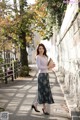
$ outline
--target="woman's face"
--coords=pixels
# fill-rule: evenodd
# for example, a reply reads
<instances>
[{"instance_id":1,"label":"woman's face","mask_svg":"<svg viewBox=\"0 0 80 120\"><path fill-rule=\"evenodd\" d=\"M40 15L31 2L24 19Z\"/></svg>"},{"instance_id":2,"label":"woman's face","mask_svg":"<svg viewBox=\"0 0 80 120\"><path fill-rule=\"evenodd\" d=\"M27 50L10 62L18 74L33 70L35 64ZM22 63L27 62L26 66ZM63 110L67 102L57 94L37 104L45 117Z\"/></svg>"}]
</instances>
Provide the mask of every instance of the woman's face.
<instances>
[{"instance_id":1,"label":"woman's face","mask_svg":"<svg viewBox=\"0 0 80 120\"><path fill-rule=\"evenodd\" d=\"M44 52L44 48L41 46L39 46L39 54L43 54Z\"/></svg>"}]
</instances>

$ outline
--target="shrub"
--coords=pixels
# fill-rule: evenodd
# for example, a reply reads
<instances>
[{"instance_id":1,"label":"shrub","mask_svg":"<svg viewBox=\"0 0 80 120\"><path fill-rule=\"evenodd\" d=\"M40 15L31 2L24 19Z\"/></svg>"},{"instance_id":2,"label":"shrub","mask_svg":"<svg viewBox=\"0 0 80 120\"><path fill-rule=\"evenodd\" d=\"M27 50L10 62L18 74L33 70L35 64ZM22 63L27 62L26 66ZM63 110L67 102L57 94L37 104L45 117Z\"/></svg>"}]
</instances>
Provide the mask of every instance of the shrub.
<instances>
[{"instance_id":1,"label":"shrub","mask_svg":"<svg viewBox=\"0 0 80 120\"><path fill-rule=\"evenodd\" d=\"M26 66L22 66L20 69L20 75L21 77L25 77L29 75L30 68Z\"/></svg>"},{"instance_id":2,"label":"shrub","mask_svg":"<svg viewBox=\"0 0 80 120\"><path fill-rule=\"evenodd\" d=\"M4 74L2 68L0 68L0 81L4 80Z\"/></svg>"},{"instance_id":3,"label":"shrub","mask_svg":"<svg viewBox=\"0 0 80 120\"><path fill-rule=\"evenodd\" d=\"M0 64L3 63L3 58L0 58Z\"/></svg>"}]
</instances>

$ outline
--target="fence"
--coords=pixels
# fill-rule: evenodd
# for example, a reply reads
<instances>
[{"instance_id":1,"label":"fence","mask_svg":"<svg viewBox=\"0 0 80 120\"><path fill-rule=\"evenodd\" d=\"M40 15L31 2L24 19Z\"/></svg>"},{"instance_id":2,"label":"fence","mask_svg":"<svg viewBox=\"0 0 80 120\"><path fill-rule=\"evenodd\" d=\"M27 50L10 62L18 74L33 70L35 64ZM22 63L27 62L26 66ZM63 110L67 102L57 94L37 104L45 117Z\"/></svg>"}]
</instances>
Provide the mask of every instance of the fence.
<instances>
[{"instance_id":1,"label":"fence","mask_svg":"<svg viewBox=\"0 0 80 120\"><path fill-rule=\"evenodd\" d=\"M18 77L21 65L19 61L13 61L15 62L11 61L13 62L0 64L0 81L4 81L7 85L8 81L8 77L9 79L10 77L13 82L15 78L16 79Z\"/></svg>"}]
</instances>

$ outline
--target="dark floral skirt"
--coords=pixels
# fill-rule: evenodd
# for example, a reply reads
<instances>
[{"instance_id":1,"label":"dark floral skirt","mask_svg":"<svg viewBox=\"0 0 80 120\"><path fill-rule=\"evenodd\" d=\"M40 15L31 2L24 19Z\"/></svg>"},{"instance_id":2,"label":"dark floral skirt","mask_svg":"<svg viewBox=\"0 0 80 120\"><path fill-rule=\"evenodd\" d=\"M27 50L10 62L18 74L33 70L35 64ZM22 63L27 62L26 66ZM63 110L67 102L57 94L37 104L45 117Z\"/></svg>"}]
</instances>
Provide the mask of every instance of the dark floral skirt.
<instances>
[{"instance_id":1,"label":"dark floral skirt","mask_svg":"<svg viewBox=\"0 0 80 120\"><path fill-rule=\"evenodd\" d=\"M54 103L54 102L51 91L49 80L49 74L47 73L39 73L38 78L38 103L41 104L47 103L50 104Z\"/></svg>"}]
</instances>

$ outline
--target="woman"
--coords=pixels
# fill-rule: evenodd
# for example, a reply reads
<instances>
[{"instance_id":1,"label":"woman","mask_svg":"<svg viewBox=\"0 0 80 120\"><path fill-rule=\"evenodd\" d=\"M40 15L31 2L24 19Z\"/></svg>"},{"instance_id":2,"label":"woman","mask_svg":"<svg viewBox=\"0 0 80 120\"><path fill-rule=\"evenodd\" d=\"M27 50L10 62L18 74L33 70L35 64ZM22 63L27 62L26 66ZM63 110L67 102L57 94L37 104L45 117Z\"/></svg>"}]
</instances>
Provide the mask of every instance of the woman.
<instances>
[{"instance_id":1,"label":"woman","mask_svg":"<svg viewBox=\"0 0 80 120\"><path fill-rule=\"evenodd\" d=\"M43 106L42 110L45 115L49 115L49 114L46 109L46 104L45 106L46 103L50 104L54 103L54 100L53 100L51 91L49 81L48 69L50 69L54 67L54 65L50 64L52 65L49 64L48 66L48 57L46 53L47 52L45 47L42 43L40 44L39 45L37 49L37 53L36 62L39 70L38 81L38 97L37 101L39 104L43 104ZM37 110L37 106L35 103L33 106L32 104L32 109L33 107L36 112L40 112L41 111Z\"/></svg>"}]
</instances>

